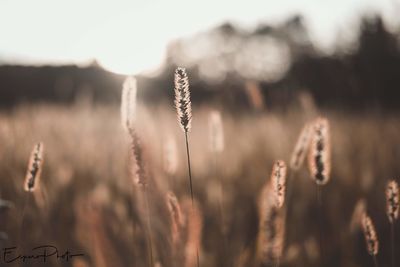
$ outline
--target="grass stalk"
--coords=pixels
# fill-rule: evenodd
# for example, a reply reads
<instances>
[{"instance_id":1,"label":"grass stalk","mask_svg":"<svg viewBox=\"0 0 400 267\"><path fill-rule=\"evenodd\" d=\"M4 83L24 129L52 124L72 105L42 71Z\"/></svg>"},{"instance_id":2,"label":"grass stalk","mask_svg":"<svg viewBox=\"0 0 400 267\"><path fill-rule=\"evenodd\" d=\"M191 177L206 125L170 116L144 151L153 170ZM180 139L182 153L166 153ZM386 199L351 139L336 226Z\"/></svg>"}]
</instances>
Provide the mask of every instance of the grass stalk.
<instances>
[{"instance_id":1,"label":"grass stalk","mask_svg":"<svg viewBox=\"0 0 400 267\"><path fill-rule=\"evenodd\" d=\"M149 266L152 267L154 266L153 248L152 243L152 231L151 222L150 209L146 187L144 187L143 191L143 195L145 199L146 210L147 222L147 235L149 255Z\"/></svg>"},{"instance_id":2,"label":"grass stalk","mask_svg":"<svg viewBox=\"0 0 400 267\"><path fill-rule=\"evenodd\" d=\"M322 192L322 188L320 185L316 185L317 187L317 203L318 207L317 207L318 227L319 240L320 258L320 265L323 266L324 266L324 256L323 243L322 216L323 209Z\"/></svg>"},{"instance_id":3,"label":"grass stalk","mask_svg":"<svg viewBox=\"0 0 400 267\"><path fill-rule=\"evenodd\" d=\"M185 138L187 157L188 171L190 187L191 198L192 206L193 208L193 185L192 181L191 166L190 153L188 137L188 133L186 131L185 134Z\"/></svg>"},{"instance_id":4,"label":"grass stalk","mask_svg":"<svg viewBox=\"0 0 400 267\"><path fill-rule=\"evenodd\" d=\"M393 221L391 224L391 261L392 267L395 267L395 226Z\"/></svg>"},{"instance_id":5,"label":"grass stalk","mask_svg":"<svg viewBox=\"0 0 400 267\"><path fill-rule=\"evenodd\" d=\"M188 171L189 181L190 187L191 199L192 213L194 209L194 201L193 186L192 177L191 166L190 153L188 136L188 132L185 132L185 137L186 151L187 157ZM197 249L196 253L197 261L197 267L199 267L200 266L199 261L199 252L198 248L195 249Z\"/></svg>"},{"instance_id":6,"label":"grass stalk","mask_svg":"<svg viewBox=\"0 0 400 267\"><path fill-rule=\"evenodd\" d=\"M373 255L373 257L374 267L379 267L376 255Z\"/></svg>"}]
</instances>

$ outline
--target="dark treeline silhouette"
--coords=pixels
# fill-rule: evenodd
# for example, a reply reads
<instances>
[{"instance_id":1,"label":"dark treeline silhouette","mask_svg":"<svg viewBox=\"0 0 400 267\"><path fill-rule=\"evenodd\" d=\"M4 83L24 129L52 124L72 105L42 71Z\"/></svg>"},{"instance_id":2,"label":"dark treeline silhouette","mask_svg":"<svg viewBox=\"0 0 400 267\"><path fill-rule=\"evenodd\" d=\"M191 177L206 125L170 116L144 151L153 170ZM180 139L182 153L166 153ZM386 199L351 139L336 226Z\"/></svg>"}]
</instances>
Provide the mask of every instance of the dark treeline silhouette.
<instances>
[{"instance_id":1,"label":"dark treeline silhouette","mask_svg":"<svg viewBox=\"0 0 400 267\"><path fill-rule=\"evenodd\" d=\"M67 66L46 66L42 67L24 66L11 66L13 65L0 66L0 88L1 92L0 105L3 107L9 107L19 103L40 102L73 103L82 96L89 96L93 101L100 102L114 102L119 101L120 86L124 78L123 76L117 75L107 72L93 63L91 66L81 68L73 65Z\"/></svg>"},{"instance_id":2,"label":"dark treeline silhouette","mask_svg":"<svg viewBox=\"0 0 400 267\"><path fill-rule=\"evenodd\" d=\"M216 39L215 48L218 53L208 47L211 53L200 59L193 59L188 63L180 58L185 58L185 47L199 43L197 37L174 41L168 48L168 60L156 77L138 76L139 95L144 101L155 102L173 98L173 70L178 65L188 66L191 82L191 87L194 103L220 103L235 109L249 106L244 88L249 81L257 84L267 106L272 108L286 106L296 101L298 92L306 90L311 94L318 106L360 110L378 109L385 110L395 110L400 107L397 103L400 95L400 47L399 42L400 34L388 31L381 17L377 16L361 18L360 29L353 29L359 32L357 46L345 51L340 50L328 56L320 52L310 41L304 21L301 16L296 16L277 26L261 25L253 31L246 32L228 23L201 34L202 38ZM95 102L106 102L119 103L120 91L124 76L110 73L94 64L88 67L82 68L74 66L50 67L0 66L0 85L1 91L0 106L8 107L21 102L46 101L51 102L70 103L82 95L90 95ZM282 76L275 79L264 79L263 74L253 77L231 67L235 54L243 52L240 46L234 50L226 49L235 40L245 40L266 36L278 40L289 49L290 63ZM201 73L205 66L212 66L207 70L212 72L213 62L224 62L226 71L216 80L209 79Z\"/></svg>"}]
</instances>

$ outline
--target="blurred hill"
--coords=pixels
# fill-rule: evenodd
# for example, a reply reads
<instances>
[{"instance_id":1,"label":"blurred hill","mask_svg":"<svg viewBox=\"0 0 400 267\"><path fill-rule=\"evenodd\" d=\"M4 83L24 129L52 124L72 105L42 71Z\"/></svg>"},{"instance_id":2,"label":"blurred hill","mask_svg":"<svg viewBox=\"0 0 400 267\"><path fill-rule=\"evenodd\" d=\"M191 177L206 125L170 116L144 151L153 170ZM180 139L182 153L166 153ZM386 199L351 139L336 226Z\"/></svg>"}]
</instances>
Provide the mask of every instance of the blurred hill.
<instances>
[{"instance_id":1,"label":"blurred hill","mask_svg":"<svg viewBox=\"0 0 400 267\"><path fill-rule=\"evenodd\" d=\"M309 38L307 28L301 16L296 16L278 25L262 25L250 31L228 23L190 37L172 42L168 48L167 61L155 77L137 76L142 100L154 102L162 101L173 97L173 70L178 65L188 67L190 76L193 102L221 103L233 109L248 107L254 94L270 108L279 108L296 100L299 93L308 92L319 106L361 110L377 109L396 110L400 108L398 104L400 81L400 33L389 32L379 16L361 17L358 32L358 40L354 46L345 49L338 47L334 53L327 55L318 50ZM124 76L110 73L94 64L88 67L65 66L57 67L0 66L0 85L1 91L0 106L9 107L21 102L43 101L65 103L71 103L83 96L97 102L105 102L118 103L120 96L120 90Z\"/></svg>"}]
</instances>

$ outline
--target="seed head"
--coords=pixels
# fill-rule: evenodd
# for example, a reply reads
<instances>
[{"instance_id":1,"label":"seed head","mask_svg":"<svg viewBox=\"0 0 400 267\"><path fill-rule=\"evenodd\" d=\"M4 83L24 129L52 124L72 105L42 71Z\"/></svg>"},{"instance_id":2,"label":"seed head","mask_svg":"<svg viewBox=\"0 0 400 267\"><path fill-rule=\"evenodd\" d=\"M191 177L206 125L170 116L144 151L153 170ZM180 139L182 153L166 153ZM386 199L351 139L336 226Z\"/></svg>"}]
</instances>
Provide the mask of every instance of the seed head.
<instances>
[{"instance_id":1,"label":"seed head","mask_svg":"<svg viewBox=\"0 0 400 267\"><path fill-rule=\"evenodd\" d=\"M283 250L285 234L285 223L284 214L274 203L275 198L271 189L268 183L264 188L261 195L259 202L259 227L257 249L258 257L263 264L266 264L274 262L280 258L281 258Z\"/></svg>"},{"instance_id":2,"label":"seed head","mask_svg":"<svg viewBox=\"0 0 400 267\"><path fill-rule=\"evenodd\" d=\"M178 166L178 153L175 140L172 136L169 136L163 145L163 166L166 173L170 175L174 175L176 173Z\"/></svg>"},{"instance_id":3,"label":"seed head","mask_svg":"<svg viewBox=\"0 0 400 267\"><path fill-rule=\"evenodd\" d=\"M378 254L379 244L375 228L371 219L368 215L364 213L362 217L362 227L363 229L366 242L366 245L368 253L373 256Z\"/></svg>"},{"instance_id":4,"label":"seed head","mask_svg":"<svg viewBox=\"0 0 400 267\"><path fill-rule=\"evenodd\" d=\"M132 129L136 119L136 99L137 91L136 80L134 77L130 76L128 77L127 77L123 85L122 95L121 100L121 121L122 125L125 129L125 130L129 131L129 129Z\"/></svg>"},{"instance_id":5,"label":"seed head","mask_svg":"<svg viewBox=\"0 0 400 267\"><path fill-rule=\"evenodd\" d=\"M219 111L214 110L210 112L209 119L209 130L210 150L213 152L217 152L215 153L222 152L224 149L224 135L222 122L221 115Z\"/></svg>"},{"instance_id":6,"label":"seed head","mask_svg":"<svg viewBox=\"0 0 400 267\"><path fill-rule=\"evenodd\" d=\"M179 241L184 224L184 220L180 205L174 193L168 191L167 196L167 204L171 218L171 225L172 239L174 244L175 244Z\"/></svg>"},{"instance_id":7,"label":"seed head","mask_svg":"<svg viewBox=\"0 0 400 267\"><path fill-rule=\"evenodd\" d=\"M277 208L279 208L283 206L284 202L286 186L286 174L287 170L286 165L283 160L279 160L274 163L271 175L271 180L273 191L275 195L275 201Z\"/></svg>"},{"instance_id":8,"label":"seed head","mask_svg":"<svg viewBox=\"0 0 400 267\"><path fill-rule=\"evenodd\" d=\"M190 94L189 87L189 82L187 74L185 68L177 68L175 72L175 106L177 111L178 121L182 130L186 133L190 132L191 126L192 115L191 104Z\"/></svg>"},{"instance_id":9,"label":"seed head","mask_svg":"<svg viewBox=\"0 0 400 267\"><path fill-rule=\"evenodd\" d=\"M394 223L397 218L398 220L399 210L399 188L397 182L394 180L392 180L388 182L386 190L387 213L390 223Z\"/></svg>"},{"instance_id":10,"label":"seed head","mask_svg":"<svg viewBox=\"0 0 400 267\"><path fill-rule=\"evenodd\" d=\"M130 129L129 133L131 138L131 149L132 153L131 155L133 160L132 169L133 167L132 172L134 181L133 182L139 185L144 187L147 186L147 175L145 170L143 153L143 149L141 144L141 140L138 135L136 131L134 129Z\"/></svg>"},{"instance_id":11,"label":"seed head","mask_svg":"<svg viewBox=\"0 0 400 267\"><path fill-rule=\"evenodd\" d=\"M34 146L32 151L31 154L28 166L24 184L24 190L28 192L33 192L36 188L38 185L42 169L43 159L43 153L44 149L43 144L40 142Z\"/></svg>"},{"instance_id":12,"label":"seed head","mask_svg":"<svg viewBox=\"0 0 400 267\"><path fill-rule=\"evenodd\" d=\"M330 144L329 123L327 119L323 118L318 118L314 123L312 133L309 155L309 169L312 177L318 185L322 185L326 184L329 180L331 167L330 160L331 155L330 148Z\"/></svg>"},{"instance_id":13,"label":"seed head","mask_svg":"<svg viewBox=\"0 0 400 267\"><path fill-rule=\"evenodd\" d=\"M312 128L310 124L308 123L306 124L305 124L300 134L294 149L292 153L290 164L291 169L294 170L299 170L303 163L310 144L310 140Z\"/></svg>"}]
</instances>

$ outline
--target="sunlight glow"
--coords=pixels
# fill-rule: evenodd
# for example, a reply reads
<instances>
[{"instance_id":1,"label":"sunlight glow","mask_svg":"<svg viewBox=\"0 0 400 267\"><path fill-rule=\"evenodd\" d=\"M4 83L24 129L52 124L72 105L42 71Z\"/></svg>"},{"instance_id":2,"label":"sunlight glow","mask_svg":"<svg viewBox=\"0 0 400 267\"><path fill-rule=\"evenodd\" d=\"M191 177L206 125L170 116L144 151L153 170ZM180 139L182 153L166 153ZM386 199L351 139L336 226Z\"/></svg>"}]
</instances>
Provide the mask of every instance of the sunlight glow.
<instances>
[{"instance_id":1,"label":"sunlight glow","mask_svg":"<svg viewBox=\"0 0 400 267\"><path fill-rule=\"evenodd\" d=\"M311 39L322 48L329 48L334 43L339 30L346 29L355 17L366 11L375 10L384 15L385 19L394 23L398 22L395 11L400 9L392 0L338 0L334 1L304 0L295 1L289 0L276 1L254 0L242 1L214 0L194 1L172 0L129 0L97 1L93 0L81 1L76 0L64 1L40 0L35 1L15 0L2 0L0 4L0 63L53 64L63 64L68 63L81 64L95 59L108 70L123 74L132 74L156 69L165 59L167 46L172 41L183 36L189 36L230 20L242 27L255 27L259 22L276 23L284 20L292 15L300 13L304 15L309 26Z\"/></svg>"}]
</instances>

